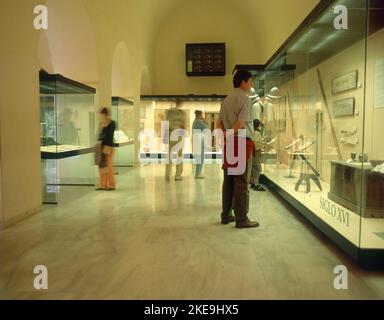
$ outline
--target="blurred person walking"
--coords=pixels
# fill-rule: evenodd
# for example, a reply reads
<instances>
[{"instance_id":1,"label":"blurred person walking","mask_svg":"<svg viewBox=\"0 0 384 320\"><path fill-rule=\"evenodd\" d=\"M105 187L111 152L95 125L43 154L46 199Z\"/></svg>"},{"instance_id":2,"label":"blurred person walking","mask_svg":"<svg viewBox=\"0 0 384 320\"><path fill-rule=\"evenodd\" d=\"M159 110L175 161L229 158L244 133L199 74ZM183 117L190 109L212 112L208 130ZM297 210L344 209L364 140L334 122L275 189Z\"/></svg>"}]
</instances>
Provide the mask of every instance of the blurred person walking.
<instances>
[{"instance_id":1,"label":"blurred person walking","mask_svg":"<svg viewBox=\"0 0 384 320\"><path fill-rule=\"evenodd\" d=\"M99 114L100 124L100 132L98 142L96 146L96 163L99 167L99 175L100 177L99 186L96 190L112 191L116 189L116 185L115 176L113 165L113 158L115 153L114 146L114 134L116 127L116 123L111 119L111 115L109 109L104 107L100 110Z\"/></svg>"}]
</instances>

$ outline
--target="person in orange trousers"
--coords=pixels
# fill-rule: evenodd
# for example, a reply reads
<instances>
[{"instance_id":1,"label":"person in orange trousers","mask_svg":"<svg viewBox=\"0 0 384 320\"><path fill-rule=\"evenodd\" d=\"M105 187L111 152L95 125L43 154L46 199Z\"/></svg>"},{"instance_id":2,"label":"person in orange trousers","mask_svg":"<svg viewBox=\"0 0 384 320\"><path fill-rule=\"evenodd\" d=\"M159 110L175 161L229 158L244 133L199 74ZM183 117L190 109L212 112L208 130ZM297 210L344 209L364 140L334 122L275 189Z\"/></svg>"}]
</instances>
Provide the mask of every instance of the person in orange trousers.
<instances>
[{"instance_id":1,"label":"person in orange trousers","mask_svg":"<svg viewBox=\"0 0 384 320\"><path fill-rule=\"evenodd\" d=\"M113 166L114 148L114 133L116 128L116 124L111 118L110 111L105 107L101 109L100 114L100 127L99 144L101 145L100 152L99 170L100 180L99 187L95 190L100 190L111 191L116 189L115 175Z\"/></svg>"}]
</instances>

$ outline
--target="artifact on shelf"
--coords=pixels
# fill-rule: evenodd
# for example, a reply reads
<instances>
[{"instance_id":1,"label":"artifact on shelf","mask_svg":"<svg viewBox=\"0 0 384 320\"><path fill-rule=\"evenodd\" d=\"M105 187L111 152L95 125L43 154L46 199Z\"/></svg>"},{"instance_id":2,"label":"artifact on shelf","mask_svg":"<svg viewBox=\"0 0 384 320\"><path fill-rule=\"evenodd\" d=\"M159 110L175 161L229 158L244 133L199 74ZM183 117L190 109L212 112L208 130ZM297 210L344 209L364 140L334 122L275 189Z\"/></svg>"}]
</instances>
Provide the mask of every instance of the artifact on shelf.
<instances>
[{"instance_id":1,"label":"artifact on shelf","mask_svg":"<svg viewBox=\"0 0 384 320\"><path fill-rule=\"evenodd\" d=\"M350 130L343 129L339 132L341 132L341 134L346 135L353 135L357 133L357 127L356 126L352 127L352 130L348 131Z\"/></svg>"},{"instance_id":2,"label":"artifact on shelf","mask_svg":"<svg viewBox=\"0 0 384 320\"><path fill-rule=\"evenodd\" d=\"M340 140L341 144L348 145L358 145L359 143L359 139L357 138L352 141L353 140L344 139L346 138L341 138Z\"/></svg>"},{"instance_id":3,"label":"artifact on shelf","mask_svg":"<svg viewBox=\"0 0 384 320\"><path fill-rule=\"evenodd\" d=\"M372 161L368 162L368 155L359 155L359 161L354 162L336 161L331 161L331 181L330 190L328 194L328 198L353 212L366 218L384 218L384 183L383 168L384 161Z\"/></svg>"},{"instance_id":4,"label":"artifact on shelf","mask_svg":"<svg viewBox=\"0 0 384 320\"><path fill-rule=\"evenodd\" d=\"M273 99L277 99L281 98L279 91L280 90L276 87L273 87L270 91L268 95L266 96L269 98Z\"/></svg>"},{"instance_id":5,"label":"artifact on shelf","mask_svg":"<svg viewBox=\"0 0 384 320\"><path fill-rule=\"evenodd\" d=\"M367 154L363 153L362 152L359 156L359 162L367 163L369 159Z\"/></svg>"},{"instance_id":6,"label":"artifact on shelf","mask_svg":"<svg viewBox=\"0 0 384 320\"><path fill-rule=\"evenodd\" d=\"M333 121L332 113L331 113L327 98L324 87L324 85L321 78L320 69L318 68L316 69L317 73L317 78L321 92L322 97L325 107L326 110L329 117L330 124L331 128L332 137L335 144L339 160L342 160L342 157L340 148L336 133L335 127Z\"/></svg>"},{"instance_id":7,"label":"artifact on shelf","mask_svg":"<svg viewBox=\"0 0 384 320\"><path fill-rule=\"evenodd\" d=\"M346 161L348 163L352 163L356 162L356 158L357 154L355 153L351 153L351 158Z\"/></svg>"},{"instance_id":8,"label":"artifact on shelf","mask_svg":"<svg viewBox=\"0 0 384 320\"><path fill-rule=\"evenodd\" d=\"M374 167L372 170L372 172L383 174L384 174L384 161L382 161L382 163L375 166ZM372 164L372 161L371 162Z\"/></svg>"},{"instance_id":9,"label":"artifact on shelf","mask_svg":"<svg viewBox=\"0 0 384 320\"><path fill-rule=\"evenodd\" d=\"M131 141L127 135L122 131L120 130L116 130L114 134L114 142L119 144L124 143L130 142Z\"/></svg>"},{"instance_id":10,"label":"artifact on shelf","mask_svg":"<svg viewBox=\"0 0 384 320\"><path fill-rule=\"evenodd\" d=\"M297 139L290 144L285 147L286 151L287 150L291 149L295 146L301 141L303 140L300 138L298 139Z\"/></svg>"},{"instance_id":11,"label":"artifact on shelf","mask_svg":"<svg viewBox=\"0 0 384 320\"><path fill-rule=\"evenodd\" d=\"M313 180L320 190L322 192L322 188L320 180L320 173L312 164L308 159L307 156L310 154L305 152L308 148L316 143L316 141L308 141L305 145L300 147L296 150L294 154L298 155L302 160L301 171L299 179L296 184L295 187L295 191L298 191L300 186L304 183L305 183L306 187L306 192L307 194L311 192L311 186L310 181ZM312 172L313 173L308 173L304 172L304 168L305 164Z\"/></svg>"},{"instance_id":12,"label":"artifact on shelf","mask_svg":"<svg viewBox=\"0 0 384 320\"><path fill-rule=\"evenodd\" d=\"M293 176L294 168L294 161L297 160L297 156L293 154L292 149L293 147L297 147L297 144L301 142L302 140L302 135L300 138L295 140L284 148L288 151L289 157L289 175L285 177L288 178L295 178L294 174Z\"/></svg>"},{"instance_id":13,"label":"artifact on shelf","mask_svg":"<svg viewBox=\"0 0 384 320\"><path fill-rule=\"evenodd\" d=\"M60 144L58 142L53 139L55 138L49 137L42 137L41 140L41 146L53 146L51 145L56 146Z\"/></svg>"}]
</instances>

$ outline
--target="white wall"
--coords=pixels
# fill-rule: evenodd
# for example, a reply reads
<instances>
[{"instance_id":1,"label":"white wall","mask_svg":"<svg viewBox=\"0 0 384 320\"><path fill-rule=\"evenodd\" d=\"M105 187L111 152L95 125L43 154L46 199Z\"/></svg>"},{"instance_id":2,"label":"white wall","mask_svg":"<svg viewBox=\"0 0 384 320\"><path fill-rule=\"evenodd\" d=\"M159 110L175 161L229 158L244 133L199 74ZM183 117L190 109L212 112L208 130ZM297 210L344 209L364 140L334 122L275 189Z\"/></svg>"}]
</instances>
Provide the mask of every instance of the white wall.
<instances>
[{"instance_id":1,"label":"white wall","mask_svg":"<svg viewBox=\"0 0 384 320\"><path fill-rule=\"evenodd\" d=\"M18 0L8 2L0 1L0 12L4 13L0 21L1 38L0 65L1 74L0 81L0 131L1 181L2 185L1 192L1 213L3 222L10 223L40 210L42 201L41 188L40 154L39 149L40 145L39 90L39 80L38 76L39 64L37 55L39 38L39 32L33 29L33 7L39 3L31 0L25 1Z\"/></svg>"}]
</instances>

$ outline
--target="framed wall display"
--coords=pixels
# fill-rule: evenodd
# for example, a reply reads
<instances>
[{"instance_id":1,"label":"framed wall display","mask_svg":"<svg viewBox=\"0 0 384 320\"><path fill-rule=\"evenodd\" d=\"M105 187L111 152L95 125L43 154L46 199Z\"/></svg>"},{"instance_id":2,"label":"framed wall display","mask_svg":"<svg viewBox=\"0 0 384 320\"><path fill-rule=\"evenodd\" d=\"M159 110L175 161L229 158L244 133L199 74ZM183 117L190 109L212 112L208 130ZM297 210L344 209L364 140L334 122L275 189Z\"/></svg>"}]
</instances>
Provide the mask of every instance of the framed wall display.
<instances>
[{"instance_id":1,"label":"framed wall display","mask_svg":"<svg viewBox=\"0 0 384 320\"><path fill-rule=\"evenodd\" d=\"M354 116L355 112L355 99L356 98L352 97L350 98L338 100L333 103L333 109L332 113L334 118L338 117L347 116Z\"/></svg>"},{"instance_id":2,"label":"framed wall display","mask_svg":"<svg viewBox=\"0 0 384 320\"><path fill-rule=\"evenodd\" d=\"M186 72L187 76L224 76L226 73L226 48L225 43L193 43L189 44L186 44Z\"/></svg>"},{"instance_id":3,"label":"framed wall display","mask_svg":"<svg viewBox=\"0 0 384 320\"><path fill-rule=\"evenodd\" d=\"M357 88L358 76L358 72L359 71L355 70L351 72L341 76L337 77L332 80L332 94L334 95L347 91L352 90Z\"/></svg>"}]
</instances>

